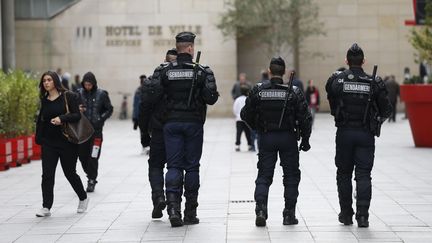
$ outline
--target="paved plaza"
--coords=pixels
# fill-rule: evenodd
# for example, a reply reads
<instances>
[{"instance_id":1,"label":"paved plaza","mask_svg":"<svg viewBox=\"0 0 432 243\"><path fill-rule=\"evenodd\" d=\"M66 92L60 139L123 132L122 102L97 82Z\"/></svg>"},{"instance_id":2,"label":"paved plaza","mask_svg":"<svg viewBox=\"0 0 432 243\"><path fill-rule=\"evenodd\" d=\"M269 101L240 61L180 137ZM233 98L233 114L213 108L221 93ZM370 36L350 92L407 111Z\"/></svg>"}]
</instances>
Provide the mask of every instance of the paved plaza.
<instances>
[{"instance_id":1,"label":"paved plaza","mask_svg":"<svg viewBox=\"0 0 432 243\"><path fill-rule=\"evenodd\" d=\"M147 156L140 155L139 133L132 130L132 122L111 120L106 126L100 166L100 175L95 193L89 194L90 200L88 213L76 214L78 199L65 178L59 165L57 169L54 204L51 218L36 218L35 213L41 206L41 163L38 161L0 173L0 242L200 242L412 242L432 242L432 149L414 148L408 121L399 119L397 123L385 123L381 137L376 140L375 166L373 172L373 196L370 215L370 227L359 229L356 225L344 226L337 221L338 207L334 160L334 140L335 129L330 114L318 114L311 138L312 150L300 154L302 177L297 208L298 226L282 226L283 195L282 174L281 168L277 167L269 198L269 216L267 227L257 228L254 224L254 207L253 196L257 157L255 153L247 152L244 139L241 152L234 152L235 124L234 119L208 119L205 127L204 150L201 162L201 184L198 213L200 224L172 229L165 213L161 220L151 220L150 186L147 177ZM85 183L86 178L79 164L78 172Z\"/></svg>"}]
</instances>

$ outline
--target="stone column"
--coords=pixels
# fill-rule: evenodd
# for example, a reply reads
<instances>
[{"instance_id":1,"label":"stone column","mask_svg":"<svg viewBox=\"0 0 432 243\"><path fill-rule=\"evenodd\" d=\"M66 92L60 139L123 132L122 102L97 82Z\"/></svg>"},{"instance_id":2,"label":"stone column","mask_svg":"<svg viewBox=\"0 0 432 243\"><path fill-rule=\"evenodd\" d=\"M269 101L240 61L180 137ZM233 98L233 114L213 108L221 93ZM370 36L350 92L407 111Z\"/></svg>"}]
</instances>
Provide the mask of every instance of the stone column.
<instances>
[{"instance_id":1,"label":"stone column","mask_svg":"<svg viewBox=\"0 0 432 243\"><path fill-rule=\"evenodd\" d=\"M14 0L1 0L1 21L2 53L2 66L4 71L11 69L15 69L15 23L14 4Z\"/></svg>"}]
</instances>

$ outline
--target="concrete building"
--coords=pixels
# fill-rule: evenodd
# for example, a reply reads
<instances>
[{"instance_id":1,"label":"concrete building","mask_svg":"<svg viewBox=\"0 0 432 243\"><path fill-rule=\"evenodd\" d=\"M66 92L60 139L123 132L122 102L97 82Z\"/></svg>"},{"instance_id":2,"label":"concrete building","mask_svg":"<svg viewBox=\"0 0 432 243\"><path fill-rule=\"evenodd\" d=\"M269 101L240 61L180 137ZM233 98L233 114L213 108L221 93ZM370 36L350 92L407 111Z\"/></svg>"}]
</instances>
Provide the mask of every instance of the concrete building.
<instances>
[{"instance_id":1,"label":"concrete building","mask_svg":"<svg viewBox=\"0 0 432 243\"><path fill-rule=\"evenodd\" d=\"M201 62L210 65L216 74L218 86L221 92L221 100L208 111L214 115L230 115L232 103L230 92L238 72L246 72L251 81L259 80L259 71L268 67L269 57L260 52L259 44L250 39L226 39L216 27L221 14L227 9L227 0L185 0L181 1L165 0L73 0L47 1L42 8L31 0L18 0L16 4L16 64L18 68L40 72L50 69L54 70L59 67L73 75L78 74L82 75L89 70L94 72L102 88L109 91L117 113L124 95L128 96L129 108L131 108L132 96L139 83L138 78L141 74L151 74L155 67L163 60L166 50L174 47L174 37L179 31L188 30L197 33L196 50L202 50ZM346 50L353 42L357 42L365 51L367 61L365 67L370 73L373 64L379 64L379 75L394 74L401 82L404 67L410 67L413 74L417 74L417 66L414 61L414 51L407 38L410 28L403 24L405 20L414 18L412 0L326 0L316 2L320 8L320 19L325 25L326 36L312 37L304 43L301 59L301 78L304 82L313 78L320 89L323 110L328 109L324 88L325 81L333 71L344 65ZM326 58L316 58L309 54L319 52ZM286 55L287 62L291 65L290 56Z\"/></svg>"}]
</instances>

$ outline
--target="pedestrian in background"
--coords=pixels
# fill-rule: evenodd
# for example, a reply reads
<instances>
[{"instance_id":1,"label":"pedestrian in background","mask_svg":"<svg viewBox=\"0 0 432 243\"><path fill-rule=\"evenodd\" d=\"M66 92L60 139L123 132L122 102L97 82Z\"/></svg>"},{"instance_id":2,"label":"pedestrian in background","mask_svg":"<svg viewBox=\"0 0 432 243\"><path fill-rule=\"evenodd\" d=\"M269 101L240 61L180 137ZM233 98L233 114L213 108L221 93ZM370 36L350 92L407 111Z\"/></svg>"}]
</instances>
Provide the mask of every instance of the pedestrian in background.
<instances>
[{"instance_id":1,"label":"pedestrian in background","mask_svg":"<svg viewBox=\"0 0 432 243\"><path fill-rule=\"evenodd\" d=\"M97 182L98 170L103 138L102 130L105 122L113 113L113 108L107 91L98 88L96 77L92 72L87 72L83 77L81 85L83 87L77 92L80 95L81 103L80 109L92 124L95 131L92 137L84 143L79 145L79 158L88 179L87 192L92 192L95 190L95 186Z\"/></svg>"},{"instance_id":2,"label":"pedestrian in background","mask_svg":"<svg viewBox=\"0 0 432 243\"><path fill-rule=\"evenodd\" d=\"M240 86L247 86L249 90L252 88L252 85L247 79L246 73L240 73L239 76L239 80L235 82L231 91L231 94L234 101L237 97L241 96L241 93Z\"/></svg>"},{"instance_id":3,"label":"pedestrian in background","mask_svg":"<svg viewBox=\"0 0 432 243\"><path fill-rule=\"evenodd\" d=\"M312 117L312 124L314 123L315 115L319 110L320 102L320 95L318 89L314 86L313 81L314 80L309 80L308 82L308 86L305 93L305 97L309 107Z\"/></svg>"},{"instance_id":4,"label":"pedestrian in background","mask_svg":"<svg viewBox=\"0 0 432 243\"><path fill-rule=\"evenodd\" d=\"M240 87L241 93L242 95L236 98L233 105L233 112L236 117L236 134L235 151L239 152L240 150L241 139L241 135L244 131L247 141L248 145L248 151L255 151L255 149L252 143L252 140L251 131L247 124L242 120L240 115L242 107L243 108L244 107L246 98L249 92L249 87L245 85L241 85Z\"/></svg>"},{"instance_id":5,"label":"pedestrian in background","mask_svg":"<svg viewBox=\"0 0 432 243\"><path fill-rule=\"evenodd\" d=\"M396 122L397 107L398 99L399 95L400 97L400 85L396 82L395 77L394 75L390 75L386 80L385 78L385 83L387 88L388 94L389 99L392 107L392 113L389 119L389 122Z\"/></svg>"},{"instance_id":6,"label":"pedestrian in background","mask_svg":"<svg viewBox=\"0 0 432 243\"><path fill-rule=\"evenodd\" d=\"M141 110L140 108L141 102L141 98L142 94L141 93L143 82L147 79L147 75L140 75L139 80L140 80L140 84L138 88L136 90L134 94L133 103L132 119L133 123L133 129L136 130L139 128L140 132L140 142L142 147L142 151L141 154L148 154L148 150L145 148L149 146L149 140L148 133L144 131L143 132L140 125L139 127L139 119Z\"/></svg>"},{"instance_id":7,"label":"pedestrian in background","mask_svg":"<svg viewBox=\"0 0 432 243\"><path fill-rule=\"evenodd\" d=\"M71 92L67 92L61 84L60 78L57 73L49 71L43 74L39 83L41 107L37 120L36 127L36 143L42 146L42 192L43 202L42 207L36 214L37 217L46 217L51 215L50 210L53 204L54 196L54 187L56 167L59 159L64 175L72 187L79 198L79 202L77 212L82 213L86 211L89 199L88 199L81 180L76 171L76 166L78 154L78 145L69 142L62 132L61 126L65 123L71 123L79 121L81 117L79 110L79 101L77 96ZM68 104L68 109L65 108Z\"/></svg>"}]
</instances>

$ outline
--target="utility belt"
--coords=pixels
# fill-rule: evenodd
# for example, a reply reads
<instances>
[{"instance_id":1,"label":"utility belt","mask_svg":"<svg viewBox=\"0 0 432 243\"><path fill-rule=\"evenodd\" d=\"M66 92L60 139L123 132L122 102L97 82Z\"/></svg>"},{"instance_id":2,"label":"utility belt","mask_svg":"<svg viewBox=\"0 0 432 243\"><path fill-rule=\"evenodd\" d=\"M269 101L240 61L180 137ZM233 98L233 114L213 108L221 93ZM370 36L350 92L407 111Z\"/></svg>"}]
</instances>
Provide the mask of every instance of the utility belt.
<instances>
[{"instance_id":1,"label":"utility belt","mask_svg":"<svg viewBox=\"0 0 432 243\"><path fill-rule=\"evenodd\" d=\"M169 121L190 122L194 122L205 123L206 113L205 111L187 111L173 110L169 110L171 111L167 111L166 116L164 119L164 123L168 122Z\"/></svg>"},{"instance_id":2,"label":"utility belt","mask_svg":"<svg viewBox=\"0 0 432 243\"><path fill-rule=\"evenodd\" d=\"M295 122L287 124L283 124L280 128L278 122L274 121L270 122L266 121L260 121L257 129L262 132L282 131L289 131L295 133L295 128L294 126Z\"/></svg>"}]
</instances>

